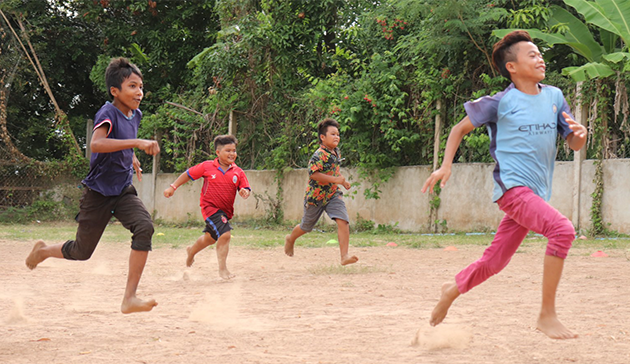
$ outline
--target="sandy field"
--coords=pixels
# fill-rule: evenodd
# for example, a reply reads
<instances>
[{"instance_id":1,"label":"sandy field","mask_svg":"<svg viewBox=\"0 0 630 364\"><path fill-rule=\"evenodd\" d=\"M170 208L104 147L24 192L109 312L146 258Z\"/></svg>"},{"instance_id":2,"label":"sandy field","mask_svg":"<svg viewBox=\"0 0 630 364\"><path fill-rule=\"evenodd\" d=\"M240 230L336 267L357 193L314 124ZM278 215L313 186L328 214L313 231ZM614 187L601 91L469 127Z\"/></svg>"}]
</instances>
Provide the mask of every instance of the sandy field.
<instances>
[{"instance_id":1,"label":"sandy field","mask_svg":"<svg viewBox=\"0 0 630 364\"><path fill-rule=\"evenodd\" d=\"M482 246L459 246L457 251L392 247L350 248L361 259L354 268L339 269L337 247L296 248L296 257L285 257L281 248L267 249L232 247L227 264L236 278L226 283L218 279L215 250L200 252L192 268L185 267L185 249L157 248L150 254L138 295L155 298L159 304L152 312L128 315L118 312L127 274L128 243L102 243L89 262L77 262L49 259L30 272L23 263L33 243L0 240L0 324L0 363L30 363L410 363L630 363L630 252L622 249L605 251L610 257L595 259L587 249L573 249L567 262L557 301L560 320L580 335L578 339L563 341L549 339L534 328L540 303L543 245L522 247L505 270L457 300L443 324L433 329L427 322L438 297L440 285L482 254Z\"/></svg>"}]
</instances>

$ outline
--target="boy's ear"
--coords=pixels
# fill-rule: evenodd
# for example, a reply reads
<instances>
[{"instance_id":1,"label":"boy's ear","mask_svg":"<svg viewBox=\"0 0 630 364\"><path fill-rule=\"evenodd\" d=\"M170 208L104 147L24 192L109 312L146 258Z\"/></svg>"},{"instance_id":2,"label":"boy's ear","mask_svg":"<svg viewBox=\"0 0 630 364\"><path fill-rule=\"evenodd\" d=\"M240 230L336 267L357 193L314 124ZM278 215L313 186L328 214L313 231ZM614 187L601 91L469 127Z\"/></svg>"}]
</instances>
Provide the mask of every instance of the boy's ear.
<instances>
[{"instance_id":1,"label":"boy's ear","mask_svg":"<svg viewBox=\"0 0 630 364\"><path fill-rule=\"evenodd\" d=\"M506 62L505 66L506 70L510 73L515 73L516 71L515 65L515 61L508 61L510 62Z\"/></svg>"},{"instance_id":2,"label":"boy's ear","mask_svg":"<svg viewBox=\"0 0 630 364\"><path fill-rule=\"evenodd\" d=\"M113 97L117 97L117 96L120 91L117 87L113 86L110 87L110 92Z\"/></svg>"}]
</instances>

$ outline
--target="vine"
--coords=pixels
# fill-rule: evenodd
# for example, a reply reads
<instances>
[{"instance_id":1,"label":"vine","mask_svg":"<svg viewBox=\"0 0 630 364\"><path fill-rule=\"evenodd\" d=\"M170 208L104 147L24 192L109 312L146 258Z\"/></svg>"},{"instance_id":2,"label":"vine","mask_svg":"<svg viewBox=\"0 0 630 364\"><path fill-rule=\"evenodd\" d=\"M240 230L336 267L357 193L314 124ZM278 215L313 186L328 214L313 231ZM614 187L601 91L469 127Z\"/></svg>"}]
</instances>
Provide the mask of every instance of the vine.
<instances>
[{"instance_id":1,"label":"vine","mask_svg":"<svg viewBox=\"0 0 630 364\"><path fill-rule=\"evenodd\" d=\"M610 89L606 83L602 80L598 80L593 83L596 90L591 112L592 122L592 140L596 159L594 163L595 167L595 172L594 181L595 188L591 196L593 198L590 213L592 227L590 232L592 236L604 235L611 235L609 231L603 217L602 205L604 188L603 167L603 162L606 156L606 148L605 148L608 131L607 122L607 113L610 107Z\"/></svg>"}]
</instances>

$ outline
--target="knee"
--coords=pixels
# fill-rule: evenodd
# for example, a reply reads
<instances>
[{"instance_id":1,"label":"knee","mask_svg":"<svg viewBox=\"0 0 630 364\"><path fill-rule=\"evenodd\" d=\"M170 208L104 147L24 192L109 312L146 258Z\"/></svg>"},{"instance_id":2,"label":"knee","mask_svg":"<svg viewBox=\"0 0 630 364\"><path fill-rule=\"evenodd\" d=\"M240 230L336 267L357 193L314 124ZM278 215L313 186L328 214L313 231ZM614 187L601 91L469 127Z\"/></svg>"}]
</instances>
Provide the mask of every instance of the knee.
<instances>
[{"instance_id":1,"label":"knee","mask_svg":"<svg viewBox=\"0 0 630 364\"><path fill-rule=\"evenodd\" d=\"M231 233L229 230L221 235L217 241L219 243L226 244L224 243L229 243L229 242L231 239Z\"/></svg>"},{"instance_id":2,"label":"knee","mask_svg":"<svg viewBox=\"0 0 630 364\"><path fill-rule=\"evenodd\" d=\"M75 260L80 261L84 261L90 259L94 251L95 250L88 250L84 249L82 250L78 250L73 254L72 258Z\"/></svg>"},{"instance_id":3,"label":"knee","mask_svg":"<svg viewBox=\"0 0 630 364\"><path fill-rule=\"evenodd\" d=\"M142 240L151 240L154 233L154 227L152 221L148 220L143 220L138 223L135 227L133 232L134 236L135 237Z\"/></svg>"},{"instance_id":4,"label":"knee","mask_svg":"<svg viewBox=\"0 0 630 364\"><path fill-rule=\"evenodd\" d=\"M488 256L484 255L478 262L487 275L493 275L497 274L503 270L507 266L511 260L512 255L500 255Z\"/></svg>"},{"instance_id":5,"label":"knee","mask_svg":"<svg viewBox=\"0 0 630 364\"><path fill-rule=\"evenodd\" d=\"M335 221L339 229L348 229L349 227L349 222L345 220L338 218L336 218Z\"/></svg>"},{"instance_id":6,"label":"knee","mask_svg":"<svg viewBox=\"0 0 630 364\"><path fill-rule=\"evenodd\" d=\"M96 245L86 244L80 244L76 241L72 240L68 240L61 248L62 254L65 259L71 260L84 261L90 259L95 249Z\"/></svg>"},{"instance_id":7,"label":"knee","mask_svg":"<svg viewBox=\"0 0 630 364\"><path fill-rule=\"evenodd\" d=\"M566 218L562 220L562 221L555 225L554 229L552 231L552 235L556 237L570 237L572 241L574 237L575 237L576 233L575 229L572 223L569 219Z\"/></svg>"},{"instance_id":8,"label":"knee","mask_svg":"<svg viewBox=\"0 0 630 364\"><path fill-rule=\"evenodd\" d=\"M488 274L493 275L497 274L505 268L509 262L509 260L505 261L498 261L488 262L484 265L486 269Z\"/></svg>"},{"instance_id":9,"label":"knee","mask_svg":"<svg viewBox=\"0 0 630 364\"><path fill-rule=\"evenodd\" d=\"M572 245L572 243L575 238L575 230L571 222L566 218L554 226L554 228L547 237L548 241L546 255L556 256L564 259L568 254L568 252Z\"/></svg>"}]
</instances>

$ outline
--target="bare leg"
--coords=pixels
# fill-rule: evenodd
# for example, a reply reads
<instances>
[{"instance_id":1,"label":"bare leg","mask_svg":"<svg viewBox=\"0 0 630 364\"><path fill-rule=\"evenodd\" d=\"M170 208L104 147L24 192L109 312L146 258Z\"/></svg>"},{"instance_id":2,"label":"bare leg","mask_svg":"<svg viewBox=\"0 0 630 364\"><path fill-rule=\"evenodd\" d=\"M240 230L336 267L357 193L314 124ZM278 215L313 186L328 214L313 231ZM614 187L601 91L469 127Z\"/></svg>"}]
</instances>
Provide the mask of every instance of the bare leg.
<instances>
[{"instance_id":1,"label":"bare leg","mask_svg":"<svg viewBox=\"0 0 630 364\"><path fill-rule=\"evenodd\" d=\"M189 268L194 262L194 258L197 253L209 246L215 243L215 240L211 237L210 233L206 233L199 237L193 245L187 247L187 257L186 264Z\"/></svg>"},{"instance_id":2,"label":"bare leg","mask_svg":"<svg viewBox=\"0 0 630 364\"><path fill-rule=\"evenodd\" d=\"M537 329L553 339L565 339L576 338L577 335L568 329L558 320L555 308L555 301L557 289L563 270L564 259L555 256L545 255L544 264L542 298L542 305L540 315L537 322Z\"/></svg>"},{"instance_id":3,"label":"bare leg","mask_svg":"<svg viewBox=\"0 0 630 364\"><path fill-rule=\"evenodd\" d=\"M285 254L288 256L293 256L294 254L294 246L296 239L307 233L306 231L302 230L299 224L294 227L294 228L290 234L285 236Z\"/></svg>"},{"instance_id":4,"label":"bare leg","mask_svg":"<svg viewBox=\"0 0 630 364\"><path fill-rule=\"evenodd\" d=\"M228 271L226 262L229 249L229 244L231 237L231 233L228 231L219 237L216 248L217 256L219 267L219 274L222 279L227 280L236 277Z\"/></svg>"},{"instance_id":5,"label":"bare leg","mask_svg":"<svg viewBox=\"0 0 630 364\"><path fill-rule=\"evenodd\" d=\"M355 256L349 256L348 249L349 251L349 224L347 221L339 219L335 219L338 227L338 238L341 256L341 265L346 265L356 263L359 259Z\"/></svg>"},{"instance_id":6,"label":"bare leg","mask_svg":"<svg viewBox=\"0 0 630 364\"><path fill-rule=\"evenodd\" d=\"M440 299L438 303L432 312L430 320L430 325L435 326L439 324L443 321L447 314L450 307L455 299L461 294L458 288L456 283L452 282L444 283L442 287L442 293Z\"/></svg>"},{"instance_id":7,"label":"bare leg","mask_svg":"<svg viewBox=\"0 0 630 364\"><path fill-rule=\"evenodd\" d=\"M131 250L129 261L129 270L127 283L121 309L122 313L126 314L130 313L139 312L150 311L153 307L157 306L157 302L153 299L146 301L140 299L136 297L136 292L148 255L148 251Z\"/></svg>"},{"instance_id":8,"label":"bare leg","mask_svg":"<svg viewBox=\"0 0 630 364\"><path fill-rule=\"evenodd\" d=\"M35 244L31 252L25 261L27 267L32 270L36 268L38 264L51 257L58 258L63 258L63 255L61 249L64 243L47 246L42 240L38 240Z\"/></svg>"}]
</instances>

